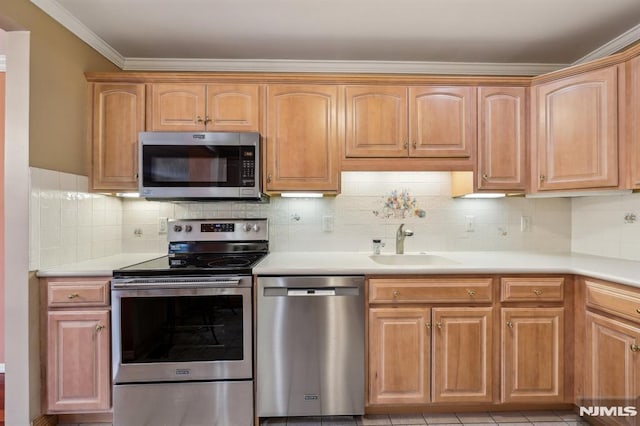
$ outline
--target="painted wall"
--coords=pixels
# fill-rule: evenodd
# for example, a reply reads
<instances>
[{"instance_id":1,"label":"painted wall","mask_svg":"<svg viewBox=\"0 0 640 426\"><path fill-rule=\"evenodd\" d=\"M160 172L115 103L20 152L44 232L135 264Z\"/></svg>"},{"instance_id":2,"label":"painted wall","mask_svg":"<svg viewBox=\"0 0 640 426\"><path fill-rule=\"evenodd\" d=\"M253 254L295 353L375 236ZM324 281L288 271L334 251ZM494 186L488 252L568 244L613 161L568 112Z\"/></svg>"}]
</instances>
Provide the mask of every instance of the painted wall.
<instances>
[{"instance_id":1,"label":"painted wall","mask_svg":"<svg viewBox=\"0 0 640 426\"><path fill-rule=\"evenodd\" d=\"M0 223L4 223L4 149L5 127L5 73L0 71ZM0 276L0 364L5 364L5 320L4 322L5 312L4 281L4 272ZM0 225L0 271L4 271L4 227ZM4 39L2 30L0 32L0 39ZM5 51L0 49L0 55Z\"/></svg>"},{"instance_id":2,"label":"painted wall","mask_svg":"<svg viewBox=\"0 0 640 426\"><path fill-rule=\"evenodd\" d=\"M1 0L0 5L0 17L8 18L31 33L30 76L30 138L29 161L31 166L83 175L88 175L88 166L87 120L88 114L87 87L83 73L87 71L114 71L118 68L51 18L28 0Z\"/></svg>"}]
</instances>

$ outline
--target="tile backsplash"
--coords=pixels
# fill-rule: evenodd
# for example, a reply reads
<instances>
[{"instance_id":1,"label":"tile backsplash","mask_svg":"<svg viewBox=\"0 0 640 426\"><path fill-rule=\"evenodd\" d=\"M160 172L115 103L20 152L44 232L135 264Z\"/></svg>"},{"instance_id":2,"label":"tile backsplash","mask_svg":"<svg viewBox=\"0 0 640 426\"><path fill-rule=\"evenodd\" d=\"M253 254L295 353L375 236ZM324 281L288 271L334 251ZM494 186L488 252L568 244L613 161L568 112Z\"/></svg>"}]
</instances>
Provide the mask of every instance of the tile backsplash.
<instances>
[{"instance_id":1,"label":"tile backsplash","mask_svg":"<svg viewBox=\"0 0 640 426\"><path fill-rule=\"evenodd\" d=\"M640 261L640 194L636 194L595 197L581 197L572 199L572 251L581 253L619 258ZM635 216L636 220L631 220L631 215Z\"/></svg>"},{"instance_id":2,"label":"tile backsplash","mask_svg":"<svg viewBox=\"0 0 640 426\"><path fill-rule=\"evenodd\" d=\"M508 250L569 251L572 246L572 201L568 199L529 199L520 197L496 199L451 199L450 194L450 172L343 172L340 196L317 199L297 199L274 197L267 203L239 202L158 202L114 197L88 193L87 177L31 168L31 242L30 265L32 270L124 252L165 252L167 247L166 235L159 233L161 218L240 218L267 217L270 222L270 247L272 251L370 251L372 238L381 238L386 245L382 252L394 252L396 230L401 222L415 234L405 240L405 252L467 250ZM406 218L399 211L385 206L394 191L399 195L404 191L409 194ZM530 222L529 230L521 231L521 219L524 215ZM474 229L468 231L469 221Z\"/></svg>"}]
</instances>

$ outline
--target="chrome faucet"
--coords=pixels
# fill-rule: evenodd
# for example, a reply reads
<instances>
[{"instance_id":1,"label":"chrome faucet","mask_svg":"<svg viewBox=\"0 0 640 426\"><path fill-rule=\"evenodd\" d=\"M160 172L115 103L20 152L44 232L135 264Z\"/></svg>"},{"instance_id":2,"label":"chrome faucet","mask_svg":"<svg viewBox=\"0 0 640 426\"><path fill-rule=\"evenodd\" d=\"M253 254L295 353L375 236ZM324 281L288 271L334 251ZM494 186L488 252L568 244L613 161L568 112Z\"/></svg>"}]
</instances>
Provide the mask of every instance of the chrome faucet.
<instances>
[{"instance_id":1,"label":"chrome faucet","mask_svg":"<svg viewBox=\"0 0 640 426\"><path fill-rule=\"evenodd\" d=\"M413 235L413 231L409 230L404 230L404 224L401 224L397 230L396 235L396 254L403 254L404 252L404 243L405 237Z\"/></svg>"}]
</instances>

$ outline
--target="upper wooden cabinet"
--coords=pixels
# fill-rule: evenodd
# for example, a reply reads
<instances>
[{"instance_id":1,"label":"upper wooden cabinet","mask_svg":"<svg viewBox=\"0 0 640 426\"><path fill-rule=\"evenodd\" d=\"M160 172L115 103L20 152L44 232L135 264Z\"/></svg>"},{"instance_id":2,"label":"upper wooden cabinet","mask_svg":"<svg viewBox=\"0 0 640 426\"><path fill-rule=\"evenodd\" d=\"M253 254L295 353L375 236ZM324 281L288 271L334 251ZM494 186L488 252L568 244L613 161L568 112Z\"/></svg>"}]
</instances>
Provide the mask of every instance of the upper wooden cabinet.
<instances>
[{"instance_id":1,"label":"upper wooden cabinet","mask_svg":"<svg viewBox=\"0 0 640 426\"><path fill-rule=\"evenodd\" d=\"M628 76L629 74L629 86L627 91L628 97L628 110L627 117L629 125L629 138L630 142L629 146L630 150L628 157L631 163L629 168L630 172L630 183L632 188L640 188L640 56L629 61Z\"/></svg>"},{"instance_id":2,"label":"upper wooden cabinet","mask_svg":"<svg viewBox=\"0 0 640 426\"><path fill-rule=\"evenodd\" d=\"M302 191L320 191L328 193L339 193L339 178L340 174L339 161L338 109L338 90L336 86L328 85L284 85L268 85L267 90L267 126L264 139L266 151L266 191Z\"/></svg>"},{"instance_id":3,"label":"upper wooden cabinet","mask_svg":"<svg viewBox=\"0 0 640 426\"><path fill-rule=\"evenodd\" d=\"M537 191L616 187L618 183L618 65L594 71L587 72L559 80L534 86L532 90L534 121L532 167L532 191Z\"/></svg>"},{"instance_id":4,"label":"upper wooden cabinet","mask_svg":"<svg viewBox=\"0 0 640 426\"><path fill-rule=\"evenodd\" d=\"M390 157L469 158L473 152L472 148L475 141L475 87L440 87L368 86L347 86L345 90L346 136L345 157Z\"/></svg>"},{"instance_id":5,"label":"upper wooden cabinet","mask_svg":"<svg viewBox=\"0 0 640 426\"><path fill-rule=\"evenodd\" d=\"M495 190L524 191L526 187L526 178L527 162L526 149L527 127L526 123L527 101L527 89L523 87L479 87L478 92L478 138L477 171L476 181L478 190Z\"/></svg>"},{"instance_id":6,"label":"upper wooden cabinet","mask_svg":"<svg viewBox=\"0 0 640 426\"><path fill-rule=\"evenodd\" d=\"M156 83L150 85L151 100L148 112L149 118L149 130L156 131L260 131L260 86L256 84L224 84Z\"/></svg>"},{"instance_id":7,"label":"upper wooden cabinet","mask_svg":"<svg viewBox=\"0 0 640 426\"><path fill-rule=\"evenodd\" d=\"M91 142L91 163L90 184L92 191L118 192L130 190L137 191L137 148L138 132L145 130L145 84L109 83L95 83L90 85L92 103Z\"/></svg>"}]
</instances>

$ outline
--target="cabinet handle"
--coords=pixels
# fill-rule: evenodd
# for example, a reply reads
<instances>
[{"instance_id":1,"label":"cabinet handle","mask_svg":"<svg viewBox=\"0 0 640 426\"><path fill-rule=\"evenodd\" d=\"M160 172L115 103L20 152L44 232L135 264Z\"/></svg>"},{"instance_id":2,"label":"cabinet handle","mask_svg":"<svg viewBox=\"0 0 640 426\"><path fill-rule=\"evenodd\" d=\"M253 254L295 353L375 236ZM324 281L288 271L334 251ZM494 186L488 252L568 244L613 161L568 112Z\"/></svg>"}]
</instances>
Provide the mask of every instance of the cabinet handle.
<instances>
[{"instance_id":1,"label":"cabinet handle","mask_svg":"<svg viewBox=\"0 0 640 426\"><path fill-rule=\"evenodd\" d=\"M540 182L544 182L545 180L545 175L540 175L539 178Z\"/></svg>"},{"instance_id":2,"label":"cabinet handle","mask_svg":"<svg viewBox=\"0 0 640 426\"><path fill-rule=\"evenodd\" d=\"M513 328L513 322L510 320L509 319L506 323L506 324L509 328Z\"/></svg>"},{"instance_id":3,"label":"cabinet handle","mask_svg":"<svg viewBox=\"0 0 640 426\"><path fill-rule=\"evenodd\" d=\"M414 149L417 149L417 144L414 140L412 144Z\"/></svg>"},{"instance_id":4,"label":"cabinet handle","mask_svg":"<svg viewBox=\"0 0 640 426\"><path fill-rule=\"evenodd\" d=\"M407 149L409 148L409 143L407 142L404 143L404 148Z\"/></svg>"},{"instance_id":5,"label":"cabinet handle","mask_svg":"<svg viewBox=\"0 0 640 426\"><path fill-rule=\"evenodd\" d=\"M205 124L206 124L212 121L209 117L210 116L205 116L204 123Z\"/></svg>"},{"instance_id":6,"label":"cabinet handle","mask_svg":"<svg viewBox=\"0 0 640 426\"><path fill-rule=\"evenodd\" d=\"M205 121L199 116L197 116L195 120L195 123L202 123Z\"/></svg>"},{"instance_id":7,"label":"cabinet handle","mask_svg":"<svg viewBox=\"0 0 640 426\"><path fill-rule=\"evenodd\" d=\"M67 299L72 299L80 297L78 293L72 293L67 296L69 298Z\"/></svg>"},{"instance_id":8,"label":"cabinet handle","mask_svg":"<svg viewBox=\"0 0 640 426\"><path fill-rule=\"evenodd\" d=\"M430 330L432 326L433 325L429 322L426 322L425 324L426 328Z\"/></svg>"},{"instance_id":9,"label":"cabinet handle","mask_svg":"<svg viewBox=\"0 0 640 426\"><path fill-rule=\"evenodd\" d=\"M99 325L96 325L96 332L98 332L102 331L105 327L105 326L101 324L97 324Z\"/></svg>"},{"instance_id":10,"label":"cabinet handle","mask_svg":"<svg viewBox=\"0 0 640 426\"><path fill-rule=\"evenodd\" d=\"M441 321L437 321L436 324L436 325L438 329L442 329L442 323Z\"/></svg>"},{"instance_id":11,"label":"cabinet handle","mask_svg":"<svg viewBox=\"0 0 640 426\"><path fill-rule=\"evenodd\" d=\"M474 297L476 293L475 290L470 289L466 289L467 292L470 297Z\"/></svg>"},{"instance_id":12,"label":"cabinet handle","mask_svg":"<svg viewBox=\"0 0 640 426\"><path fill-rule=\"evenodd\" d=\"M486 173L482 175L482 179L486 181L488 180L488 176Z\"/></svg>"},{"instance_id":13,"label":"cabinet handle","mask_svg":"<svg viewBox=\"0 0 640 426\"><path fill-rule=\"evenodd\" d=\"M268 174L267 177L267 183L270 183L272 179L272 175L270 174Z\"/></svg>"},{"instance_id":14,"label":"cabinet handle","mask_svg":"<svg viewBox=\"0 0 640 426\"><path fill-rule=\"evenodd\" d=\"M397 290L393 290L392 294L394 299L398 298L400 294L401 293Z\"/></svg>"},{"instance_id":15,"label":"cabinet handle","mask_svg":"<svg viewBox=\"0 0 640 426\"><path fill-rule=\"evenodd\" d=\"M538 296L542 295L543 291L539 289L534 289L533 292L536 296Z\"/></svg>"},{"instance_id":16,"label":"cabinet handle","mask_svg":"<svg viewBox=\"0 0 640 426\"><path fill-rule=\"evenodd\" d=\"M632 352L636 352L640 351L640 345L639 347L636 343L630 345L630 348Z\"/></svg>"}]
</instances>

